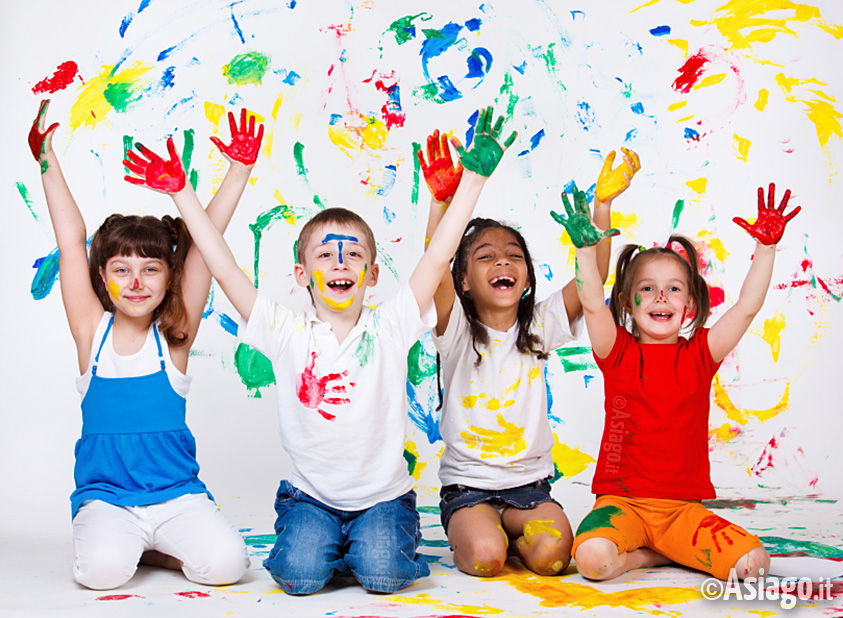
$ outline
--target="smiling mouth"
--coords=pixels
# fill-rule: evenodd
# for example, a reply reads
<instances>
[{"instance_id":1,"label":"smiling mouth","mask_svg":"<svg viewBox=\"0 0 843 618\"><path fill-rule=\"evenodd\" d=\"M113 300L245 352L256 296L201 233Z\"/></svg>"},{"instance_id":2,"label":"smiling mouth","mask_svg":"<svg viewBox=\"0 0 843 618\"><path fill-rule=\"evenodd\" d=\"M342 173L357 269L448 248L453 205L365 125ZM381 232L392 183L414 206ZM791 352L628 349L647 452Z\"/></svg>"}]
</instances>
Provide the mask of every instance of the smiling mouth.
<instances>
[{"instance_id":1,"label":"smiling mouth","mask_svg":"<svg viewBox=\"0 0 843 618\"><path fill-rule=\"evenodd\" d=\"M147 296L124 296L125 299L131 302L141 302L147 299Z\"/></svg>"},{"instance_id":2,"label":"smiling mouth","mask_svg":"<svg viewBox=\"0 0 843 618\"><path fill-rule=\"evenodd\" d=\"M355 284L355 282L348 279L338 279L325 284L330 288L335 291L342 293L347 291L352 288Z\"/></svg>"},{"instance_id":3,"label":"smiling mouth","mask_svg":"<svg viewBox=\"0 0 843 618\"><path fill-rule=\"evenodd\" d=\"M516 284L516 280L509 276L500 276L494 278L489 282L492 287L498 290L509 290L513 288Z\"/></svg>"},{"instance_id":4,"label":"smiling mouth","mask_svg":"<svg viewBox=\"0 0 843 618\"><path fill-rule=\"evenodd\" d=\"M668 321L672 318L673 314L671 313L666 313L654 312L649 314L651 318L657 321Z\"/></svg>"}]
</instances>

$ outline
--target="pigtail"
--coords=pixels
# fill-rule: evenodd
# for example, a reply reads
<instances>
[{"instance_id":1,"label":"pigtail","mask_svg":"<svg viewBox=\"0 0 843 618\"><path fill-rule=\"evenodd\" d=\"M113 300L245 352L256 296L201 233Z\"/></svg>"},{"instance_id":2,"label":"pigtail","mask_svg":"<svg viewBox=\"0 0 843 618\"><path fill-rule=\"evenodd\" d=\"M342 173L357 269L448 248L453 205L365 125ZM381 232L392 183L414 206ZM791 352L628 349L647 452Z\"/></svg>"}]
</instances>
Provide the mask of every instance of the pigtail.
<instances>
[{"instance_id":1,"label":"pigtail","mask_svg":"<svg viewBox=\"0 0 843 618\"><path fill-rule=\"evenodd\" d=\"M689 239L680 235L671 235L668 241L667 248L669 249L673 243L677 243L684 249L685 259L688 269L690 293L695 305L693 318L690 328L692 332L704 326L710 313L710 294L708 285L702 276L699 266L699 259L696 247Z\"/></svg>"},{"instance_id":2,"label":"pigtail","mask_svg":"<svg viewBox=\"0 0 843 618\"><path fill-rule=\"evenodd\" d=\"M622 249L617 259L615 282L611 291L609 305L615 324L624 328L628 328L629 316L624 302L630 302L628 297L632 271L631 263L635 257L635 253L641 249L638 245L627 244ZM631 329L633 336L638 337L637 328L632 320Z\"/></svg>"},{"instance_id":3,"label":"pigtail","mask_svg":"<svg viewBox=\"0 0 843 618\"><path fill-rule=\"evenodd\" d=\"M154 314L154 318L158 320L160 329L170 345L178 346L186 344L188 340L188 335L185 329L187 320L187 312L182 292L182 278L186 257L192 243L192 239L183 219L166 215L160 220L167 232L166 239L170 250L167 261L170 271L168 283L168 292Z\"/></svg>"}]
</instances>

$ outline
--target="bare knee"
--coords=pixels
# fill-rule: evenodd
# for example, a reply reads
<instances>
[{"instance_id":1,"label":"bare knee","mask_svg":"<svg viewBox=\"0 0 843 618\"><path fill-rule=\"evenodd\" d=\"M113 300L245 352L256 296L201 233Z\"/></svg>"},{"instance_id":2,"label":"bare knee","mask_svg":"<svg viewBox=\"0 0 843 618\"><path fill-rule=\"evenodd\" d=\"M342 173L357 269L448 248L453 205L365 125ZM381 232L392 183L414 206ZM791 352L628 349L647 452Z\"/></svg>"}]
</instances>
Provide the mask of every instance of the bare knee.
<instances>
[{"instance_id":1,"label":"bare knee","mask_svg":"<svg viewBox=\"0 0 843 618\"><path fill-rule=\"evenodd\" d=\"M502 568L505 563L507 555L507 546L502 537L479 535L464 540L454 548L454 557L457 567L465 573L478 576L489 577L496 575Z\"/></svg>"},{"instance_id":2,"label":"bare knee","mask_svg":"<svg viewBox=\"0 0 843 618\"><path fill-rule=\"evenodd\" d=\"M542 534L541 538L533 539L529 542L524 538L519 539L519 554L522 560L530 563L525 565L539 575L555 575L563 571L571 561L571 541ZM526 550L529 544L529 551Z\"/></svg>"},{"instance_id":3,"label":"bare knee","mask_svg":"<svg viewBox=\"0 0 843 618\"><path fill-rule=\"evenodd\" d=\"M758 577L765 574L769 574L771 560L767 551L762 547L757 547L743 555L735 564L733 568L736 574L739 579L745 579L748 577Z\"/></svg>"},{"instance_id":4,"label":"bare knee","mask_svg":"<svg viewBox=\"0 0 843 618\"><path fill-rule=\"evenodd\" d=\"M618 547L611 540L595 537L582 542L578 547L574 556L579 573L587 579L600 580L611 578L616 570L619 557Z\"/></svg>"}]
</instances>

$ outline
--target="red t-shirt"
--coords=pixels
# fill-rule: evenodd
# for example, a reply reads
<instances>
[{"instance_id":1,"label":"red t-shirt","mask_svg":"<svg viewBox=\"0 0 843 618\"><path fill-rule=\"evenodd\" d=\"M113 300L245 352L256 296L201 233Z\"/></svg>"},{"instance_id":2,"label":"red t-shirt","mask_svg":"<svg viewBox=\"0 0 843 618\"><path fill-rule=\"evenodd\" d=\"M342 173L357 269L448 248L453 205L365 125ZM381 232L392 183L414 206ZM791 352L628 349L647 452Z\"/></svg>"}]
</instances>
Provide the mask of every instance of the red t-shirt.
<instances>
[{"instance_id":1,"label":"red t-shirt","mask_svg":"<svg viewBox=\"0 0 843 618\"><path fill-rule=\"evenodd\" d=\"M689 340L681 337L676 344L639 344L625 328L618 327L616 341L607 358L595 359L604 376L606 420L592 489L593 493L637 497L693 500L715 498L715 491L711 482L708 452L708 426L711 382L720 365L712 360L708 344L708 329L699 329Z\"/></svg>"}]
</instances>

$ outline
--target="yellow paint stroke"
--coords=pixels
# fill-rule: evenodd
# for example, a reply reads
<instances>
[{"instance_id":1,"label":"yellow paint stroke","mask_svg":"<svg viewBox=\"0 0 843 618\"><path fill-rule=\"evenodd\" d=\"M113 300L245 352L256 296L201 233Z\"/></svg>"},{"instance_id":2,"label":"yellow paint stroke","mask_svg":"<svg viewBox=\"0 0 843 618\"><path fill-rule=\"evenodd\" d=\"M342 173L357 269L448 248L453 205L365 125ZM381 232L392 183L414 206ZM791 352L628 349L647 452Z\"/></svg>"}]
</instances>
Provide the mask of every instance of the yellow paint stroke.
<instances>
[{"instance_id":1,"label":"yellow paint stroke","mask_svg":"<svg viewBox=\"0 0 843 618\"><path fill-rule=\"evenodd\" d=\"M558 578L546 577L538 577L523 567L515 567L507 565L495 579L504 581L518 591L540 599L539 605L543 607L567 607L589 609L600 607L621 607L635 611L639 611L656 615L675 615L679 613L665 611L665 606L677 605L701 600L703 598L698 587L687 588L681 587L639 587L613 592L604 592L598 588L583 584L567 582Z\"/></svg>"},{"instance_id":2,"label":"yellow paint stroke","mask_svg":"<svg viewBox=\"0 0 843 618\"><path fill-rule=\"evenodd\" d=\"M524 525L523 529L525 542L529 545L533 543L536 536L540 534L546 534L554 538L561 539L562 534L558 529L554 527L554 520L529 520Z\"/></svg>"},{"instance_id":3,"label":"yellow paint stroke","mask_svg":"<svg viewBox=\"0 0 843 618\"><path fill-rule=\"evenodd\" d=\"M684 107L687 105L687 100L683 100L669 105L667 109L670 111L675 111Z\"/></svg>"},{"instance_id":4,"label":"yellow paint stroke","mask_svg":"<svg viewBox=\"0 0 843 618\"><path fill-rule=\"evenodd\" d=\"M629 13L634 13L640 9L649 7L654 5L660 2L662 0L650 0L642 5L634 9ZM689 4L695 0L675 0L682 4Z\"/></svg>"},{"instance_id":5,"label":"yellow paint stroke","mask_svg":"<svg viewBox=\"0 0 843 618\"><path fill-rule=\"evenodd\" d=\"M769 344L774 362L778 361L781 343L781 334L786 325L785 315L777 310L772 318L764 321L763 326L763 332L759 333L763 340ZM756 332L754 329L752 332Z\"/></svg>"},{"instance_id":6,"label":"yellow paint stroke","mask_svg":"<svg viewBox=\"0 0 843 618\"><path fill-rule=\"evenodd\" d=\"M785 94L785 100L791 103L799 103L807 108L806 116L815 126L820 146L826 146L832 134L843 137L843 132L840 121L843 115L836 110L832 104L836 102L836 98L820 90L805 89L820 98L808 98L809 95L798 96L791 93L794 86L800 86L810 83L825 84L814 79L800 80L786 77L781 73L776 76L776 80Z\"/></svg>"},{"instance_id":7,"label":"yellow paint stroke","mask_svg":"<svg viewBox=\"0 0 843 618\"><path fill-rule=\"evenodd\" d=\"M701 80L692 87L692 90L696 90L721 83L725 79L727 75L726 73L720 73L718 74L712 74L707 76Z\"/></svg>"},{"instance_id":8,"label":"yellow paint stroke","mask_svg":"<svg viewBox=\"0 0 843 618\"><path fill-rule=\"evenodd\" d=\"M414 468L411 474L416 481L420 480L421 474L428 464L425 462L421 461L420 455L417 447L415 441L411 440L406 440L405 445L405 450L409 451L415 458L415 463Z\"/></svg>"},{"instance_id":9,"label":"yellow paint stroke","mask_svg":"<svg viewBox=\"0 0 843 618\"><path fill-rule=\"evenodd\" d=\"M626 232L633 232L641 225L641 219L637 213L624 213L614 210L611 212L611 227L620 229Z\"/></svg>"},{"instance_id":10,"label":"yellow paint stroke","mask_svg":"<svg viewBox=\"0 0 843 618\"><path fill-rule=\"evenodd\" d=\"M140 79L153 68L140 62L136 62L132 65L114 74L117 65L102 66L100 73L88 80L71 109L69 125L74 131L83 125L95 126L101 121L105 119L108 112L115 109L111 102L121 100L121 108L133 102L133 96L147 86L147 82Z\"/></svg>"},{"instance_id":11,"label":"yellow paint stroke","mask_svg":"<svg viewBox=\"0 0 843 618\"><path fill-rule=\"evenodd\" d=\"M768 618L771 616L778 616L779 614L775 612L764 610L750 610L746 613L750 614L754 614L759 616L762 618Z\"/></svg>"},{"instance_id":12,"label":"yellow paint stroke","mask_svg":"<svg viewBox=\"0 0 843 618\"><path fill-rule=\"evenodd\" d=\"M109 294L114 301L114 302L118 302L119 300L120 287L113 279L109 279L108 288Z\"/></svg>"},{"instance_id":13,"label":"yellow paint stroke","mask_svg":"<svg viewBox=\"0 0 843 618\"><path fill-rule=\"evenodd\" d=\"M699 239L704 242L707 247L711 250L719 261L723 262L730 254L726 249L721 239L716 237L710 232L706 230L701 230L698 235Z\"/></svg>"},{"instance_id":14,"label":"yellow paint stroke","mask_svg":"<svg viewBox=\"0 0 843 618\"><path fill-rule=\"evenodd\" d=\"M353 296L347 300L340 303L324 295L320 295L323 301L330 307L335 310L342 311L350 307L353 302L354 298Z\"/></svg>"},{"instance_id":15,"label":"yellow paint stroke","mask_svg":"<svg viewBox=\"0 0 843 618\"><path fill-rule=\"evenodd\" d=\"M667 39L668 43L669 43L679 48L683 53L683 57L687 60L689 49L689 45L687 40L681 39Z\"/></svg>"},{"instance_id":16,"label":"yellow paint stroke","mask_svg":"<svg viewBox=\"0 0 843 618\"><path fill-rule=\"evenodd\" d=\"M297 221L297 217L291 207L282 211L282 216L285 221L291 225L295 225ZM279 205L286 205L288 204L278 188L273 192L273 196L277 201Z\"/></svg>"},{"instance_id":17,"label":"yellow paint stroke","mask_svg":"<svg viewBox=\"0 0 843 618\"><path fill-rule=\"evenodd\" d=\"M691 190L700 195L705 193L707 185L707 179L704 177L689 181L685 183Z\"/></svg>"},{"instance_id":18,"label":"yellow paint stroke","mask_svg":"<svg viewBox=\"0 0 843 618\"><path fill-rule=\"evenodd\" d=\"M348 113L343 119L343 125L338 124L329 126L329 140L350 158L354 158L365 149L374 151L383 148L387 138L388 130L385 124L378 118L355 113Z\"/></svg>"},{"instance_id":19,"label":"yellow paint stroke","mask_svg":"<svg viewBox=\"0 0 843 618\"><path fill-rule=\"evenodd\" d=\"M532 384L533 381L541 377L541 369L538 367L534 367L529 370L528 375L528 384Z\"/></svg>"},{"instance_id":20,"label":"yellow paint stroke","mask_svg":"<svg viewBox=\"0 0 843 618\"><path fill-rule=\"evenodd\" d=\"M481 606L461 605L450 603L432 598L430 594L423 593L413 597L390 595L387 597L381 597L385 603L396 603L410 605L421 605L450 613L469 614L492 615L504 614L504 610L485 605Z\"/></svg>"},{"instance_id":21,"label":"yellow paint stroke","mask_svg":"<svg viewBox=\"0 0 843 618\"><path fill-rule=\"evenodd\" d=\"M283 93L279 93L279 95L276 100L273 106L271 114L273 120L277 120L278 115L279 111L284 99Z\"/></svg>"},{"instance_id":22,"label":"yellow paint stroke","mask_svg":"<svg viewBox=\"0 0 843 618\"><path fill-rule=\"evenodd\" d=\"M557 472L564 477L569 478L585 471L590 463L597 463L594 458L578 449L569 446L560 442L558 436L554 435L554 446L552 447L551 454Z\"/></svg>"},{"instance_id":23,"label":"yellow paint stroke","mask_svg":"<svg viewBox=\"0 0 843 618\"><path fill-rule=\"evenodd\" d=\"M358 278L358 286L357 284L358 289L362 286L365 280L366 274L366 268L364 268L359 271Z\"/></svg>"},{"instance_id":24,"label":"yellow paint stroke","mask_svg":"<svg viewBox=\"0 0 843 618\"><path fill-rule=\"evenodd\" d=\"M312 271L312 276L315 281L320 292L324 293L325 289L325 277L321 270L316 270Z\"/></svg>"},{"instance_id":25,"label":"yellow paint stroke","mask_svg":"<svg viewBox=\"0 0 843 618\"><path fill-rule=\"evenodd\" d=\"M225 111L225 106L206 101L204 104L204 112L206 117L215 127L219 127L220 121Z\"/></svg>"},{"instance_id":26,"label":"yellow paint stroke","mask_svg":"<svg viewBox=\"0 0 843 618\"><path fill-rule=\"evenodd\" d=\"M677 123L683 123L688 121L694 118L696 114L691 114L691 115L680 118L675 122Z\"/></svg>"},{"instance_id":27,"label":"yellow paint stroke","mask_svg":"<svg viewBox=\"0 0 843 618\"><path fill-rule=\"evenodd\" d=\"M734 140L733 147L738 159L745 162L748 161L748 152L752 144L751 140L741 137L737 134L733 135Z\"/></svg>"},{"instance_id":28,"label":"yellow paint stroke","mask_svg":"<svg viewBox=\"0 0 843 618\"><path fill-rule=\"evenodd\" d=\"M300 124L303 117L303 112L293 112L290 117L291 127L296 130L300 128Z\"/></svg>"},{"instance_id":29,"label":"yellow paint stroke","mask_svg":"<svg viewBox=\"0 0 843 618\"><path fill-rule=\"evenodd\" d=\"M718 373L713 380L713 386L715 397L715 402L726 414L729 419L741 425L745 425L749 422L750 418L755 418L763 422L768 420L780 414L789 408L789 393L790 383L786 384L783 394L778 403L771 408L759 410L745 409L740 409L732 402L721 381Z\"/></svg>"},{"instance_id":30,"label":"yellow paint stroke","mask_svg":"<svg viewBox=\"0 0 843 618\"><path fill-rule=\"evenodd\" d=\"M832 35L837 39L843 38L843 27L835 24L828 24L820 18L820 10L816 7L805 4L798 4L790 0L730 0L714 12L715 16L711 21L691 20L692 26L703 26L714 25L718 30L730 43L730 47L736 49L746 49L757 43L768 43L781 34L799 38L799 34L790 26L798 24L814 26Z\"/></svg>"},{"instance_id":31,"label":"yellow paint stroke","mask_svg":"<svg viewBox=\"0 0 843 618\"><path fill-rule=\"evenodd\" d=\"M758 99L754 105L756 109L763 112L765 109L768 102L769 91L763 88L759 90Z\"/></svg>"},{"instance_id":32,"label":"yellow paint stroke","mask_svg":"<svg viewBox=\"0 0 843 618\"><path fill-rule=\"evenodd\" d=\"M474 569L477 574L482 575L490 575L493 571L492 566L487 562L475 561L474 565Z\"/></svg>"},{"instance_id":33,"label":"yellow paint stroke","mask_svg":"<svg viewBox=\"0 0 843 618\"><path fill-rule=\"evenodd\" d=\"M488 458L502 456L514 456L527 448L527 443L523 436L525 429L507 421L499 412L496 416L500 431L469 425L470 431L461 432L461 436L465 441L467 447L471 449L480 449L482 458Z\"/></svg>"},{"instance_id":34,"label":"yellow paint stroke","mask_svg":"<svg viewBox=\"0 0 843 618\"><path fill-rule=\"evenodd\" d=\"M463 406L468 409L475 408L479 404L487 410L494 411L511 406L515 404L515 400L505 398L509 395L515 392L520 384L521 378L519 377L509 386L504 389L500 394L500 398L483 393L462 397ZM496 340L497 345L500 346L501 340ZM494 343L489 347L494 347Z\"/></svg>"}]
</instances>

